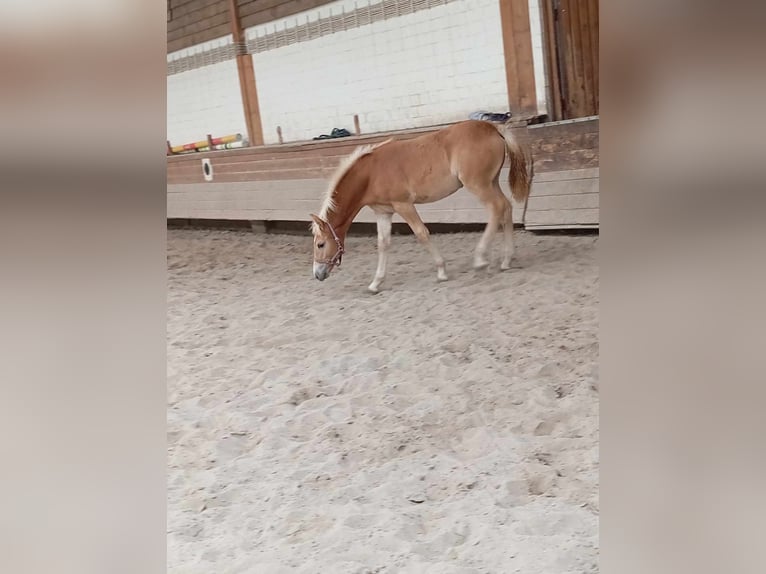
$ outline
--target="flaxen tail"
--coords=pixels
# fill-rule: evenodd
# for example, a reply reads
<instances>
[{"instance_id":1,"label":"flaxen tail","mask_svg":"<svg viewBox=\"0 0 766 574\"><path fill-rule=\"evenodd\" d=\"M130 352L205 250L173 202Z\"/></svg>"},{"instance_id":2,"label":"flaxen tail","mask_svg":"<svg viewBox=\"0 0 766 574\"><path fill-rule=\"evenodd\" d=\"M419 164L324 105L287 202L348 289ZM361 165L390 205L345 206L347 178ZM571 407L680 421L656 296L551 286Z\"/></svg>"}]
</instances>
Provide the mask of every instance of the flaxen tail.
<instances>
[{"instance_id":1,"label":"flaxen tail","mask_svg":"<svg viewBox=\"0 0 766 574\"><path fill-rule=\"evenodd\" d=\"M500 135L504 138L510 161L510 167L509 182L511 189L511 194L516 201L526 203L530 193L532 175L532 164L531 157L527 151L518 143L507 127L503 126L496 126Z\"/></svg>"}]
</instances>

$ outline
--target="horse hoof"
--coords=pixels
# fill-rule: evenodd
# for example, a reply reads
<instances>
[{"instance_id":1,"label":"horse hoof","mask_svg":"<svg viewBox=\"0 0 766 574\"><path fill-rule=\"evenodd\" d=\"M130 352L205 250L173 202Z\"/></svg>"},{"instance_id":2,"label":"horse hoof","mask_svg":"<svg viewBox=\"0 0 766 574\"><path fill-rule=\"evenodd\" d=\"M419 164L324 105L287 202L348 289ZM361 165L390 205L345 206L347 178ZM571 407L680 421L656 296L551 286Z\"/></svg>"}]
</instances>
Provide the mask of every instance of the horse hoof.
<instances>
[{"instance_id":1,"label":"horse hoof","mask_svg":"<svg viewBox=\"0 0 766 574\"><path fill-rule=\"evenodd\" d=\"M501 271L509 271L511 268L511 264L502 264L500 268Z\"/></svg>"},{"instance_id":2,"label":"horse hoof","mask_svg":"<svg viewBox=\"0 0 766 574\"><path fill-rule=\"evenodd\" d=\"M478 271L486 269L489 265L489 261L485 261L481 262L474 262L473 267L473 269Z\"/></svg>"},{"instance_id":3,"label":"horse hoof","mask_svg":"<svg viewBox=\"0 0 766 574\"><path fill-rule=\"evenodd\" d=\"M377 294L380 292L379 288L373 285L369 285L367 289L369 290L367 291L373 294Z\"/></svg>"}]
</instances>

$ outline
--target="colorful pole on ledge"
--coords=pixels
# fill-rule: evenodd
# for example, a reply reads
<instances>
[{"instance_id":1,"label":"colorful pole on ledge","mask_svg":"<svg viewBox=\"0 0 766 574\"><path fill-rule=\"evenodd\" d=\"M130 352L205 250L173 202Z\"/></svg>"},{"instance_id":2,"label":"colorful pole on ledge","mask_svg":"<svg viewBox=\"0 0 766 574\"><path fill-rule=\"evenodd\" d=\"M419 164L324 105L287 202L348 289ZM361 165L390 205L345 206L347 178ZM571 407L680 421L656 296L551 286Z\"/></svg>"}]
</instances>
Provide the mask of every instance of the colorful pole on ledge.
<instances>
[{"instance_id":1,"label":"colorful pole on ledge","mask_svg":"<svg viewBox=\"0 0 766 574\"><path fill-rule=\"evenodd\" d=\"M211 149L230 149L233 147L242 147L242 135L239 133L216 138L212 138L208 133L207 139L187 144L169 147L170 152L174 154L186 152L203 151ZM228 146L235 143L240 143L236 146L226 147L217 147L220 146Z\"/></svg>"}]
</instances>

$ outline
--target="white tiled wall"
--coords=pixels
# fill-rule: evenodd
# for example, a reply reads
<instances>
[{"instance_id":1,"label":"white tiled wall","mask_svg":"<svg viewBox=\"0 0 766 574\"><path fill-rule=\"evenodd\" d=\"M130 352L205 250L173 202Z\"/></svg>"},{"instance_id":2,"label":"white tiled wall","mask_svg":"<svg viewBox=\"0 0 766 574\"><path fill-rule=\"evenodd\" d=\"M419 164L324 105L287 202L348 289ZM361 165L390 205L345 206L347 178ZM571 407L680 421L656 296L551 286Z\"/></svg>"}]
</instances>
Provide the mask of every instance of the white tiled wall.
<instances>
[{"instance_id":1,"label":"white tiled wall","mask_svg":"<svg viewBox=\"0 0 766 574\"><path fill-rule=\"evenodd\" d=\"M440 6L254 55L264 139L268 143L277 141L276 127L281 126L285 141L307 139L339 127L353 131L353 114L359 114L362 131L366 133L430 125L464 119L473 111L484 110L506 112L508 107L498 0L460 0ZM351 11L355 2L348 0L325 6L307 15L313 20L320 14L339 13L342 6ZM248 36L262 35L292 23L287 19L248 30ZM306 13L293 17L292 21L304 23Z\"/></svg>"},{"instance_id":2,"label":"white tiled wall","mask_svg":"<svg viewBox=\"0 0 766 574\"><path fill-rule=\"evenodd\" d=\"M265 143L277 142L276 127L281 126L285 141L308 139L341 126L353 132L353 115L358 113L363 133L430 125L464 119L473 111L507 112L508 106L498 0L457 0L440 6L253 55ZM203 139L209 133L215 136L247 132L235 60L231 60L167 77L167 135L173 146ZM341 0L317 9L246 30L250 37L356 8L380 0ZM543 57L540 0L529 0L538 106L545 111L546 80ZM170 60L232 43L231 35L167 55Z\"/></svg>"},{"instance_id":3,"label":"white tiled wall","mask_svg":"<svg viewBox=\"0 0 766 574\"><path fill-rule=\"evenodd\" d=\"M239 133L246 135L246 123L242 103L236 60L229 60L223 62L168 76L167 81L167 137L174 146L205 139L209 133L215 137ZM231 44L233 38L229 36L169 54L168 61L215 47Z\"/></svg>"}]
</instances>

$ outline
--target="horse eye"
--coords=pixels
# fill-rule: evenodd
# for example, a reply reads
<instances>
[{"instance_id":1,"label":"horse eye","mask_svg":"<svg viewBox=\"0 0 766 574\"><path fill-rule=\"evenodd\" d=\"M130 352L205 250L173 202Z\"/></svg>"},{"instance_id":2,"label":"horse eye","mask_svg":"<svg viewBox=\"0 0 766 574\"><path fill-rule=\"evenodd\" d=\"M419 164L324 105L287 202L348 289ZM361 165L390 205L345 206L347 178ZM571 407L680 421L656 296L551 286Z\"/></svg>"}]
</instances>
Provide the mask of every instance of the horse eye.
<instances>
[{"instance_id":1,"label":"horse eye","mask_svg":"<svg viewBox=\"0 0 766 574\"><path fill-rule=\"evenodd\" d=\"M324 248L325 244L325 242L321 242L317 244L317 247L321 249L322 248Z\"/></svg>"}]
</instances>

